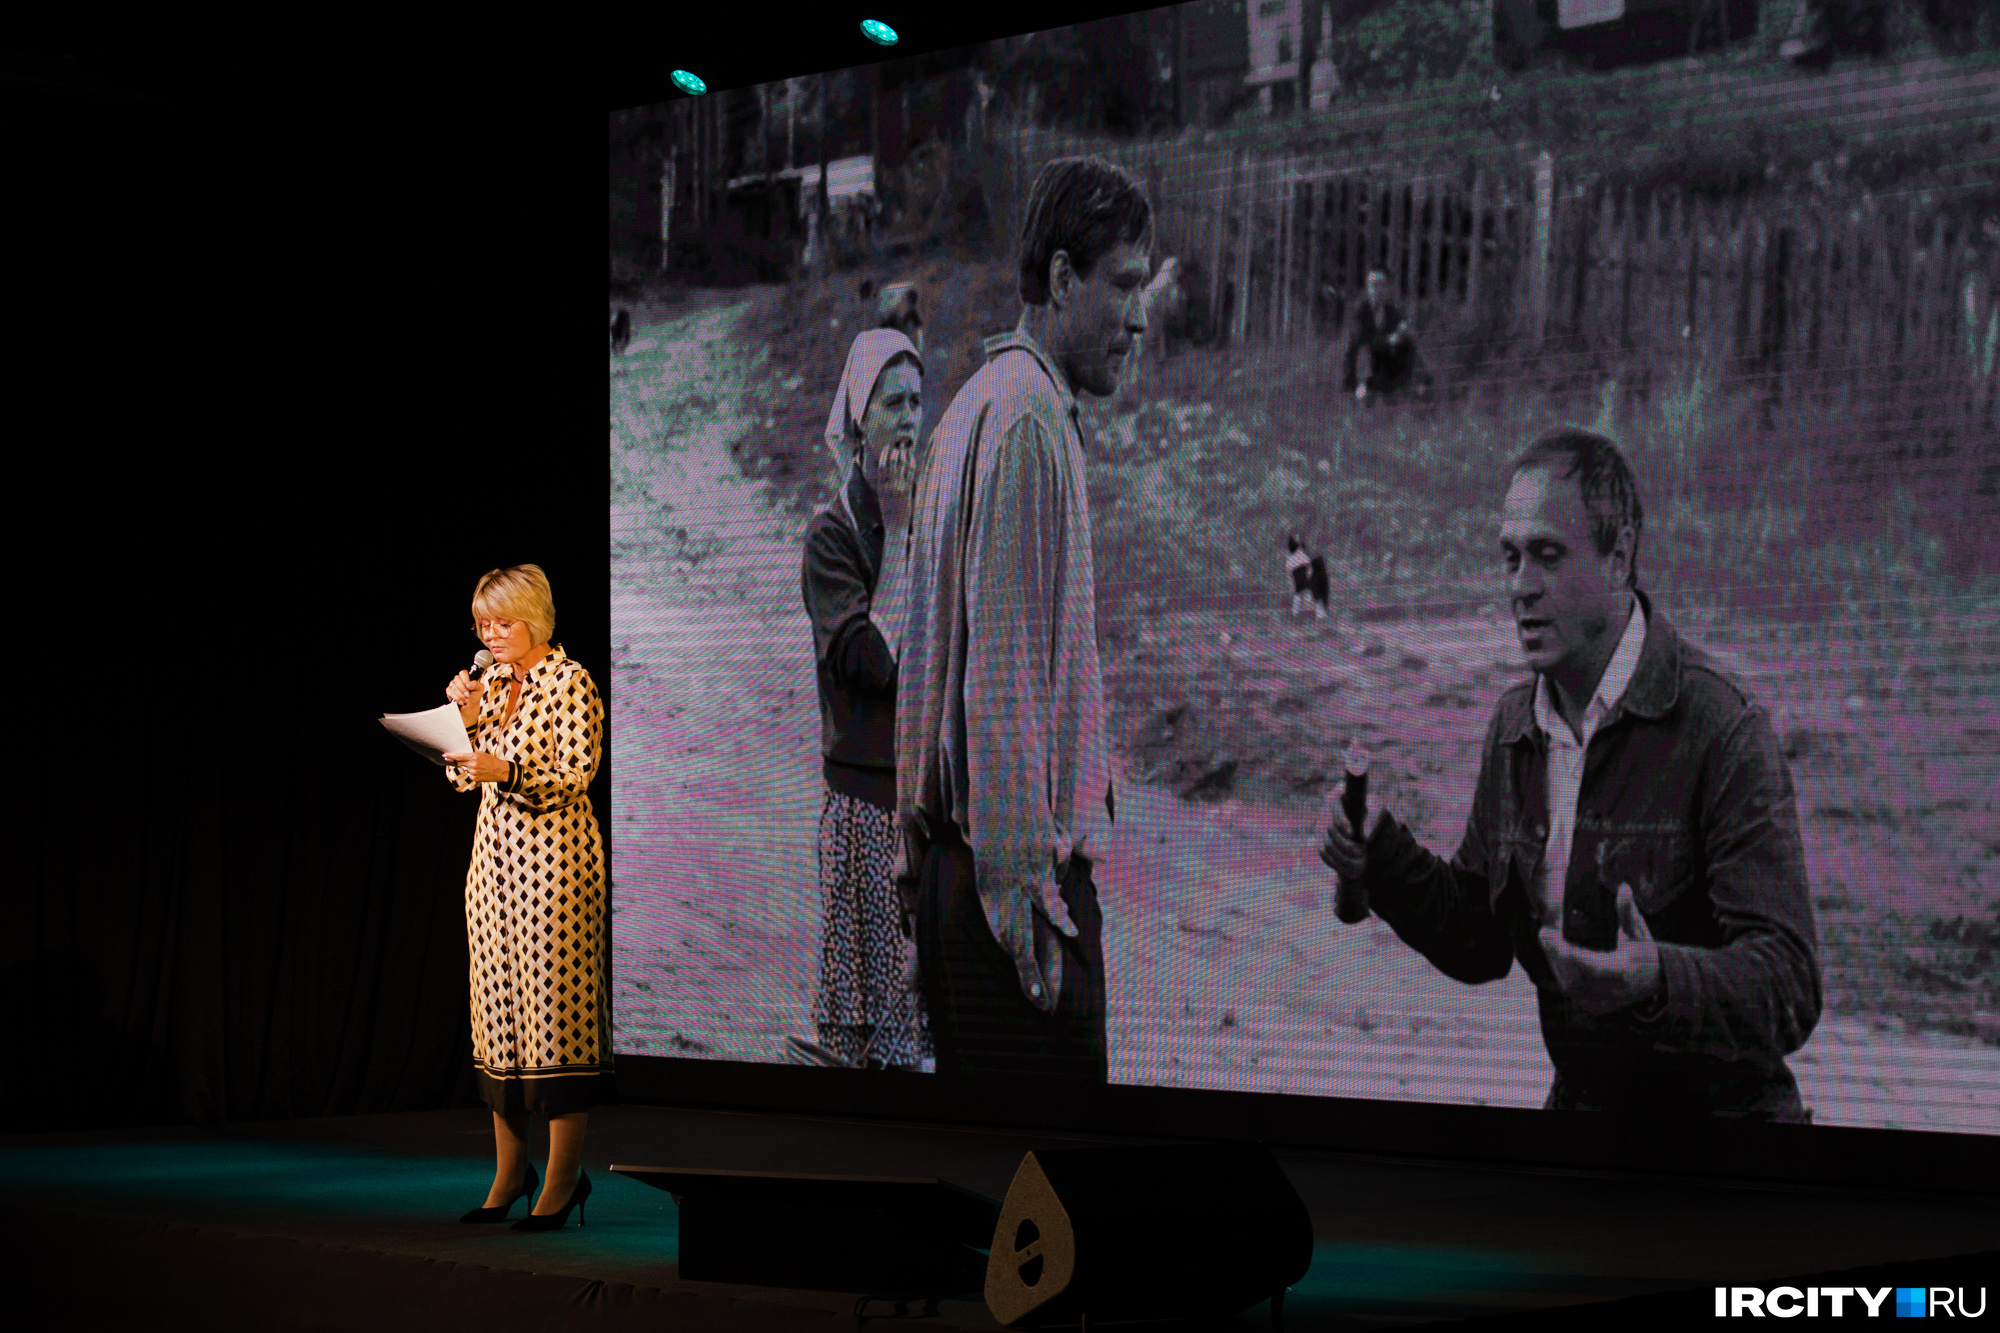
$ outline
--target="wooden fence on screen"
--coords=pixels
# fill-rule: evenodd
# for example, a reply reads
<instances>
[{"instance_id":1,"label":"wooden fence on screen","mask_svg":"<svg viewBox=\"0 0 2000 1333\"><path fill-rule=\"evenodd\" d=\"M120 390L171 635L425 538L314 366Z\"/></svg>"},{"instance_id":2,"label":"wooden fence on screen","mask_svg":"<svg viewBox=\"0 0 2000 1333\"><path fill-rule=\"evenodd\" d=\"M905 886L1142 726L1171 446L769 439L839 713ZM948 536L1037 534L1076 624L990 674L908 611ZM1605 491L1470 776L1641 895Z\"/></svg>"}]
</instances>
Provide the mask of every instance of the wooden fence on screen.
<instances>
[{"instance_id":1,"label":"wooden fence on screen","mask_svg":"<svg viewBox=\"0 0 2000 1333\"><path fill-rule=\"evenodd\" d=\"M1433 361L1453 365L1455 350L1505 346L1507 359L1667 362L1698 357L1729 377L1760 379L1775 393L1918 383L1992 411L2000 378L2000 250L1970 221L1912 200L1876 201L1838 210L1762 199L1719 200L1667 189L1643 193L1567 176L1547 154L1522 162L1470 162L1444 173L1381 163L1346 163L1181 141L1112 141L1029 128L999 130L1014 234L1033 175L1051 158L1094 152L1121 164L1146 183L1154 209L1157 252L1190 261L1217 336L1238 345L1275 345L1337 336L1370 268L1384 268Z\"/></svg>"}]
</instances>

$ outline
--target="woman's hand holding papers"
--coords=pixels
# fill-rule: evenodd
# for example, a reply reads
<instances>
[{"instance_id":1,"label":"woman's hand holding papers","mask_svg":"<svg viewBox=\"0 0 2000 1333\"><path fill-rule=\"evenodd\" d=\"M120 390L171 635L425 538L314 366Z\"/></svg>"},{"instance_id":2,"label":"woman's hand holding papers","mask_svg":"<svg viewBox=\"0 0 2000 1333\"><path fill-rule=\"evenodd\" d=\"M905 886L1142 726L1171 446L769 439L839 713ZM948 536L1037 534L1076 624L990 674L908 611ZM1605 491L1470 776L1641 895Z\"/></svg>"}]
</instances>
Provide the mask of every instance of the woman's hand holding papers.
<instances>
[{"instance_id":1,"label":"woman's hand holding papers","mask_svg":"<svg viewBox=\"0 0 2000 1333\"><path fill-rule=\"evenodd\" d=\"M509 762L483 751L444 753L443 759L459 766L461 771L480 783L503 781L510 777L511 767Z\"/></svg>"}]
</instances>

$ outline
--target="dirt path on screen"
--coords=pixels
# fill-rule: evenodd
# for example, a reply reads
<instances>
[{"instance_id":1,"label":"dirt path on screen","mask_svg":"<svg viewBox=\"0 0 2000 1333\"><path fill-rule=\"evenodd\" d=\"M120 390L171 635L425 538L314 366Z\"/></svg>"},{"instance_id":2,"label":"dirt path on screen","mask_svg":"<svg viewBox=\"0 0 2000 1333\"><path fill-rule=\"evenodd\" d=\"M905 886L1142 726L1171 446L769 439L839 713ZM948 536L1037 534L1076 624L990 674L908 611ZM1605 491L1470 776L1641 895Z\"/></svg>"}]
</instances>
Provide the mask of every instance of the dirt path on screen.
<instances>
[{"instance_id":1,"label":"dirt path on screen","mask_svg":"<svg viewBox=\"0 0 2000 1333\"><path fill-rule=\"evenodd\" d=\"M771 373L739 306L721 306L641 329L611 379L614 646L612 712L615 1019L619 1051L784 1061L787 1034L808 1035L817 966L816 830L822 796L810 631L798 594L802 523L738 462L770 421L748 406L755 377ZM1312 855L1314 810L1184 802L1166 790L1120 785L1120 819L1101 856L1114 1080L1164 1085L1536 1107L1550 1080L1529 983L1519 975L1476 989L1446 980L1377 921L1341 926L1330 916L1330 875ZM1423 782L1431 800L1419 823L1432 846L1448 852L1462 826L1483 729L1494 701L1521 671L1508 625L1494 617L1335 629L1271 620L1237 625L1223 654L1236 688L1317 681L1313 725L1372 734L1398 773ZM2000 1131L2000 1049L1955 1036L1888 1032L1861 1018L1828 1015L1792 1064L1820 1123ZM1213 625L1164 622L1140 650L1177 652L1220 643Z\"/></svg>"}]
</instances>

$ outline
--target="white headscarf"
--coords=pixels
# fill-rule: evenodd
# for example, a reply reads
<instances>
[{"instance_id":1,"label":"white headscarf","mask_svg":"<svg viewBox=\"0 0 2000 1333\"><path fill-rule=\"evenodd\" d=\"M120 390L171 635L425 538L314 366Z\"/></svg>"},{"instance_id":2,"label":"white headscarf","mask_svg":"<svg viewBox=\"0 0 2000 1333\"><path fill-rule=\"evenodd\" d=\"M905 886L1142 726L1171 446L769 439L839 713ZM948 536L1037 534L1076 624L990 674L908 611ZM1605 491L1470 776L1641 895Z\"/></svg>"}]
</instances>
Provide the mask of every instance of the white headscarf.
<instances>
[{"instance_id":1,"label":"white headscarf","mask_svg":"<svg viewBox=\"0 0 2000 1333\"><path fill-rule=\"evenodd\" d=\"M878 381L888 362L900 354L907 354L915 358L921 375L922 359L914 343L902 332L892 329L876 329L863 332L852 342L825 428L825 439L845 482L852 459L852 443Z\"/></svg>"}]
</instances>

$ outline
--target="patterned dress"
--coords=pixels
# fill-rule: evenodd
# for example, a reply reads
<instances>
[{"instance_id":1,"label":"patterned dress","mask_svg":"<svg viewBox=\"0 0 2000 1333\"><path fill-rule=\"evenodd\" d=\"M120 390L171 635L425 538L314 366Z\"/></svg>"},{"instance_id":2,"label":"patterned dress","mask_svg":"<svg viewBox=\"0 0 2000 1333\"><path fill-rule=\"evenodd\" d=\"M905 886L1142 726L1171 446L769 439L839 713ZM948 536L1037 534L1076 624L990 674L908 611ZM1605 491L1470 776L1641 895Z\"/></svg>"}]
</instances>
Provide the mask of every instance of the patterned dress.
<instances>
[{"instance_id":1,"label":"patterned dress","mask_svg":"<svg viewBox=\"0 0 2000 1333\"><path fill-rule=\"evenodd\" d=\"M515 668L505 664L487 673L479 720L468 730L473 746L513 764L506 781L477 785L452 764L446 774L460 792L483 786L465 895L470 963L473 1051L482 1097L495 1112L560 1114L614 1099L605 947L606 905L603 846L587 790L602 758L604 709L589 673L554 646L525 674L515 715L506 717Z\"/></svg>"},{"instance_id":2,"label":"patterned dress","mask_svg":"<svg viewBox=\"0 0 2000 1333\"><path fill-rule=\"evenodd\" d=\"M894 721L896 668L893 653L872 615L886 537L877 495L857 469L840 495L808 525L802 587L815 635L826 796L819 827L818 856L822 931L819 988L813 1015L819 1045L850 1064L919 1070L932 1055L919 991L914 984L915 945L904 932L903 913L893 874L899 846L895 820Z\"/></svg>"},{"instance_id":3,"label":"patterned dress","mask_svg":"<svg viewBox=\"0 0 2000 1333\"><path fill-rule=\"evenodd\" d=\"M915 1070L932 1054L918 988L913 984L915 945L903 935L893 869L899 847L894 812L827 787L818 842L822 919L820 986L813 1013L820 1045L854 1064Z\"/></svg>"}]
</instances>

